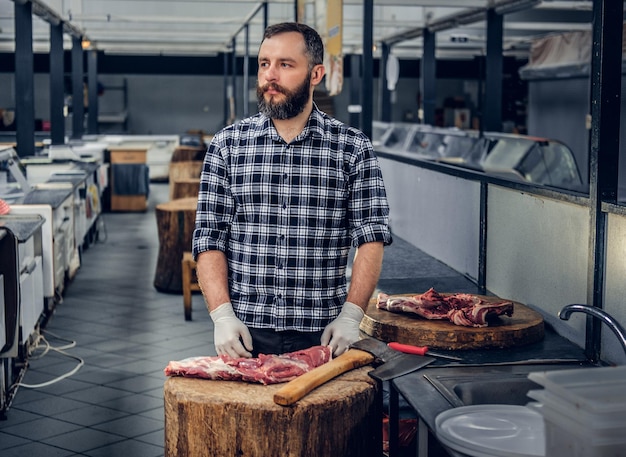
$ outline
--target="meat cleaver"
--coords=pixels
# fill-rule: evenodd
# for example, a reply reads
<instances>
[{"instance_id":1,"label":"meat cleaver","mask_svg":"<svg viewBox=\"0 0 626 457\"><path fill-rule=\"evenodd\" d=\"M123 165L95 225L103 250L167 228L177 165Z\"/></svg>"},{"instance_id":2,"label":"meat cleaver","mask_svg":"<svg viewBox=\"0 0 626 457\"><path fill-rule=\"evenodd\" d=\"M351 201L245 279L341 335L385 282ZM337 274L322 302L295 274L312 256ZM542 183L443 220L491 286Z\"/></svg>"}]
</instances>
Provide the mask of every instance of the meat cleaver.
<instances>
[{"instance_id":1,"label":"meat cleaver","mask_svg":"<svg viewBox=\"0 0 626 457\"><path fill-rule=\"evenodd\" d=\"M274 394L274 403L284 406L291 405L322 384L350 370L370 364L381 364L369 373L375 380L386 381L407 374L427 365L435 360L431 357L407 354L391 349L383 342L369 337L360 340L351 345L347 351L323 365L319 366L287 383Z\"/></svg>"}]
</instances>

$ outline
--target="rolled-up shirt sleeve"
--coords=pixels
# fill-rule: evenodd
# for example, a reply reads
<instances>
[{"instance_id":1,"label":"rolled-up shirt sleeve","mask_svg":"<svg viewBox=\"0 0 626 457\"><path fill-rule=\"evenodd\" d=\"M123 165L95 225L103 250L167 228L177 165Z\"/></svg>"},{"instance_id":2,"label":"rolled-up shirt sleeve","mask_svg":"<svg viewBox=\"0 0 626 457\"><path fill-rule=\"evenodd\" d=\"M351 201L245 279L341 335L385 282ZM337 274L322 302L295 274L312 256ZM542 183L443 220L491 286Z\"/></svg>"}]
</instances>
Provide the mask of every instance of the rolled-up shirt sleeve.
<instances>
[{"instance_id":1,"label":"rolled-up shirt sleeve","mask_svg":"<svg viewBox=\"0 0 626 457\"><path fill-rule=\"evenodd\" d=\"M222 136L216 135L209 146L204 161L201 176L198 202L196 214L195 227L192 240L192 250L194 259L202 252L209 250L218 250L226 252L231 223L235 209L235 203L231 192L228 174L228 169L225 159L226 155L221 152L227 147Z\"/></svg>"},{"instance_id":2,"label":"rolled-up shirt sleeve","mask_svg":"<svg viewBox=\"0 0 626 457\"><path fill-rule=\"evenodd\" d=\"M362 141L355 143L356 154L352 157L354 161L351 167L350 181L351 195L349 202L349 214L350 232L353 246L357 247L367 242L382 242L386 245L392 244L392 237L389 225L389 207L381 171L372 146L368 139L364 135Z\"/></svg>"}]
</instances>

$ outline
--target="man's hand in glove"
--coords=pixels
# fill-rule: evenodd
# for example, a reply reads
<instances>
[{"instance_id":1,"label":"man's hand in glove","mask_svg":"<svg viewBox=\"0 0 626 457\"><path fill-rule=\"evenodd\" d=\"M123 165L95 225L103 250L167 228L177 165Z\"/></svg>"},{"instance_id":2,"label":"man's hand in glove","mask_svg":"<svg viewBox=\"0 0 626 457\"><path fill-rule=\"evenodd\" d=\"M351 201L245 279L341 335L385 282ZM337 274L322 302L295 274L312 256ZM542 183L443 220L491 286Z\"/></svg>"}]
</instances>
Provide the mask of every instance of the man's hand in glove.
<instances>
[{"instance_id":1,"label":"man's hand in glove","mask_svg":"<svg viewBox=\"0 0 626 457\"><path fill-rule=\"evenodd\" d=\"M241 357L250 357L253 355L249 352L253 349L251 334L246 326L234 313L231 302L226 302L209 313L214 323L214 341L216 350L219 356L225 354L234 358Z\"/></svg>"},{"instance_id":2,"label":"man's hand in glove","mask_svg":"<svg viewBox=\"0 0 626 457\"><path fill-rule=\"evenodd\" d=\"M361 320L364 316L364 312L362 308L355 304L350 302L345 302L338 317L327 325L321 337L321 344L330 347L336 357L346 351L351 344L359 340L359 327Z\"/></svg>"}]
</instances>

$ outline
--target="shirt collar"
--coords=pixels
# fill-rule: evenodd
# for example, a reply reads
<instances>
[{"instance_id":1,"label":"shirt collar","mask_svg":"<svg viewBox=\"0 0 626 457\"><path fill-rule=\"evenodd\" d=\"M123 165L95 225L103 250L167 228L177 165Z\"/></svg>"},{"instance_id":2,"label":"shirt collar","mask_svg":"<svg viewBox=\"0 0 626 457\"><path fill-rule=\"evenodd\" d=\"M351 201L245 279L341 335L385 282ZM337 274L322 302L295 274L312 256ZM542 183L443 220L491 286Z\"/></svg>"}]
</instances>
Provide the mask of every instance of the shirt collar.
<instances>
[{"instance_id":1,"label":"shirt collar","mask_svg":"<svg viewBox=\"0 0 626 457\"><path fill-rule=\"evenodd\" d=\"M308 120L303 130L294 140L302 140L310 136L323 136L325 119L325 114L318 109L317 105L313 102L313 108ZM281 139L270 118L264 114L258 112L257 117L258 122L257 122L254 129L256 137L268 136L275 141L280 141Z\"/></svg>"}]
</instances>

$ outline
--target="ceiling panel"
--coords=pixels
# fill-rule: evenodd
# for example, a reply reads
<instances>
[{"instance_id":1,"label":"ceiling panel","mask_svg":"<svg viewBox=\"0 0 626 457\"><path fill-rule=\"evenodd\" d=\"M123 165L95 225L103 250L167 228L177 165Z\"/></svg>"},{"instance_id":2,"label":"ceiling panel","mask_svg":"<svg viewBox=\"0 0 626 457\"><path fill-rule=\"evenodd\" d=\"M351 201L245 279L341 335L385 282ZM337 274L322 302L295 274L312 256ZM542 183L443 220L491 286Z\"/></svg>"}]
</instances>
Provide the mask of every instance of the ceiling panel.
<instances>
[{"instance_id":1,"label":"ceiling panel","mask_svg":"<svg viewBox=\"0 0 626 457\"><path fill-rule=\"evenodd\" d=\"M41 6L85 34L96 48L110 54L122 53L180 55L213 55L229 50L234 38L237 54L245 53L244 24L249 24L249 53L255 56L264 30L262 4L267 3L269 23L293 20L295 15L295 0L269 0L265 2L245 0L34 0L34 7ZM441 58L472 58L483 53L486 34L484 20L456 21L461 13L464 17L479 16L490 4L501 5L522 10L505 15L504 51L522 58L528 53L529 44L534 38L557 32L590 29L592 0L552 1L535 1L533 7L523 6L526 0L374 0L374 44L399 34L422 29L434 23L443 23L449 27L437 33L437 55ZM344 0L343 44L345 54L362 53L363 31L363 0ZM13 51L15 32L13 0L0 0L0 51ZM49 48L49 24L37 16L33 21L34 48L36 52L46 52ZM421 55L422 39L417 37L400 41L393 46L392 52L399 57L417 58ZM305 22L315 26L315 20L324 9L325 0L304 0ZM66 34L64 47L71 48L71 38Z\"/></svg>"}]
</instances>

